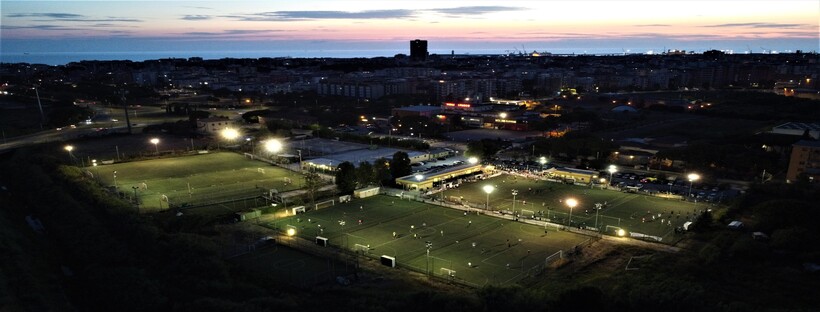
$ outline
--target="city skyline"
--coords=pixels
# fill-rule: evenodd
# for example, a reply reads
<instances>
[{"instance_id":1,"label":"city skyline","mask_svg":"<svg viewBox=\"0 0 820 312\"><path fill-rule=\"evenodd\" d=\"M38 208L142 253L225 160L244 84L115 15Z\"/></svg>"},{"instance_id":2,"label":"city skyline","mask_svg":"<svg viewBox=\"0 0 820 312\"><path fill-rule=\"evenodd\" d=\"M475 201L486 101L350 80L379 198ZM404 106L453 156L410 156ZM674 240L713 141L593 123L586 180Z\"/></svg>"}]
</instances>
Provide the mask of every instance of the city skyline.
<instances>
[{"instance_id":1,"label":"city skyline","mask_svg":"<svg viewBox=\"0 0 820 312\"><path fill-rule=\"evenodd\" d=\"M815 1L671 1L667 2L633 1L606 2L600 1L512 1L500 3L485 1L309 1L277 3L250 1L226 2L80 1L3 1L2 8L2 61L15 61L50 53L77 53L92 56L96 53L109 53L132 59L132 54L147 53L157 57L204 56L208 58L228 57L291 56L317 57L390 56L400 53L408 54L407 42L416 38L428 40L430 54L450 53L494 54L538 51L557 53L657 53L670 49L697 51L714 49L745 53L791 52L795 50L816 51L818 44L818 19L820 11Z\"/></svg>"}]
</instances>

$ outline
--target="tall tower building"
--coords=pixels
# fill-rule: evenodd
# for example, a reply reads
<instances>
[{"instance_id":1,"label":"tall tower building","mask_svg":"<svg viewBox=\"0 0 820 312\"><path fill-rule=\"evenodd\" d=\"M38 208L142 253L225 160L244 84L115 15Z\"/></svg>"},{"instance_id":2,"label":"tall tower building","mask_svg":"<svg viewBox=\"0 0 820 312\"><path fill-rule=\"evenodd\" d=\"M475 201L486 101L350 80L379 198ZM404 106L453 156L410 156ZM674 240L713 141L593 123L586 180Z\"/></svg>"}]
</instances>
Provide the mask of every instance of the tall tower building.
<instances>
[{"instance_id":1,"label":"tall tower building","mask_svg":"<svg viewBox=\"0 0 820 312\"><path fill-rule=\"evenodd\" d=\"M410 41L410 56L411 60L416 61L425 61L428 55L427 46L427 40L422 40L417 39Z\"/></svg>"}]
</instances>

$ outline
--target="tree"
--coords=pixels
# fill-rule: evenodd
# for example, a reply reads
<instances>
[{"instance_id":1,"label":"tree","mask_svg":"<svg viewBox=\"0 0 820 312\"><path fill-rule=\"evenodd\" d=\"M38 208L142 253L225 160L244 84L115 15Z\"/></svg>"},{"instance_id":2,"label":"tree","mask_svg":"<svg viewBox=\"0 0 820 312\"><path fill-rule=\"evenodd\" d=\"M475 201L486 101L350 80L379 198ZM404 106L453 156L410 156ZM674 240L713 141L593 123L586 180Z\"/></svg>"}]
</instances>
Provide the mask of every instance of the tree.
<instances>
[{"instance_id":1,"label":"tree","mask_svg":"<svg viewBox=\"0 0 820 312\"><path fill-rule=\"evenodd\" d=\"M361 162L356 170L356 180L359 187L361 187L378 183L378 182L374 166L369 163L370 162L364 161L366 162Z\"/></svg>"},{"instance_id":2,"label":"tree","mask_svg":"<svg viewBox=\"0 0 820 312\"><path fill-rule=\"evenodd\" d=\"M389 165L391 174L394 179L400 177L408 175L412 173L411 162L407 153L399 151L394 154L392 159Z\"/></svg>"},{"instance_id":3,"label":"tree","mask_svg":"<svg viewBox=\"0 0 820 312\"><path fill-rule=\"evenodd\" d=\"M338 165L337 168L335 178L336 176L335 182L337 186L340 193L345 194L349 194L353 192L356 188L357 181L356 170L355 166L351 163L346 161Z\"/></svg>"},{"instance_id":4,"label":"tree","mask_svg":"<svg viewBox=\"0 0 820 312\"><path fill-rule=\"evenodd\" d=\"M315 203L316 194L319 188L323 182L321 178L318 173L312 171L305 174L305 188L307 191L311 204Z\"/></svg>"},{"instance_id":5,"label":"tree","mask_svg":"<svg viewBox=\"0 0 820 312\"><path fill-rule=\"evenodd\" d=\"M374 164L374 170L375 180L381 185L385 185L389 184L392 178L390 168L390 164L388 160L384 158L379 158Z\"/></svg>"}]
</instances>

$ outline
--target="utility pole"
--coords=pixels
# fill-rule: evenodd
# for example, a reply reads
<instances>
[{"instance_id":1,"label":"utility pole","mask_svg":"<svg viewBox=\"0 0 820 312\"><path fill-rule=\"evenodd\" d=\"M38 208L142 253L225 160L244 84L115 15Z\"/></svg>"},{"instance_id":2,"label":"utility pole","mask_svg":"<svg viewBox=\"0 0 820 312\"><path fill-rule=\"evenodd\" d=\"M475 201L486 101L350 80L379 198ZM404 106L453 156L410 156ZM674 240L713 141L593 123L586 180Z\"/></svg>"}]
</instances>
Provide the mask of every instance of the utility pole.
<instances>
[{"instance_id":1,"label":"utility pole","mask_svg":"<svg viewBox=\"0 0 820 312\"><path fill-rule=\"evenodd\" d=\"M41 117L41 121L40 125L41 129L42 130L45 123L44 111L43 110L40 99L38 90L36 86L34 88L37 99L39 110Z\"/></svg>"},{"instance_id":2,"label":"utility pole","mask_svg":"<svg viewBox=\"0 0 820 312\"><path fill-rule=\"evenodd\" d=\"M127 128L128 130L128 134L132 134L132 126L130 120L130 118L128 112L128 108L126 100L126 96L127 92L126 90L121 90L117 93L119 93L121 97L120 97L123 107L125 113Z\"/></svg>"}]
</instances>

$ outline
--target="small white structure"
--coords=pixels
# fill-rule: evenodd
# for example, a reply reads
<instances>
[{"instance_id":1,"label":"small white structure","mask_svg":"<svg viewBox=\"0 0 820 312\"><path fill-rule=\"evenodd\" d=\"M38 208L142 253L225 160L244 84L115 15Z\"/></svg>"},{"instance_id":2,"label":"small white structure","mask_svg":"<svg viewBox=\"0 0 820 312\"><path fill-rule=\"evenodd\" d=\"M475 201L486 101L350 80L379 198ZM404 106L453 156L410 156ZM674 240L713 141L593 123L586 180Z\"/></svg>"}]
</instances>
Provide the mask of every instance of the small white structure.
<instances>
[{"instance_id":1,"label":"small white structure","mask_svg":"<svg viewBox=\"0 0 820 312\"><path fill-rule=\"evenodd\" d=\"M217 134L221 131L226 128L230 128L234 127L234 122L228 118L224 117L210 117L212 118L197 119L197 131L202 133L213 134Z\"/></svg>"},{"instance_id":2,"label":"small white structure","mask_svg":"<svg viewBox=\"0 0 820 312\"><path fill-rule=\"evenodd\" d=\"M380 187L367 187L369 188L365 188L354 190L353 196L356 198L364 198L376 195L380 194L379 193Z\"/></svg>"},{"instance_id":3,"label":"small white structure","mask_svg":"<svg viewBox=\"0 0 820 312\"><path fill-rule=\"evenodd\" d=\"M739 229L743 227L743 223L740 221L733 221L729 223L728 228L731 229Z\"/></svg>"}]
</instances>

